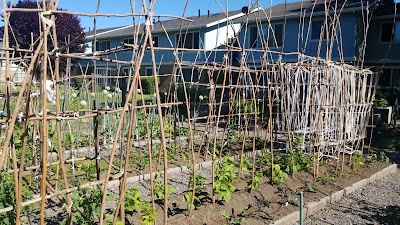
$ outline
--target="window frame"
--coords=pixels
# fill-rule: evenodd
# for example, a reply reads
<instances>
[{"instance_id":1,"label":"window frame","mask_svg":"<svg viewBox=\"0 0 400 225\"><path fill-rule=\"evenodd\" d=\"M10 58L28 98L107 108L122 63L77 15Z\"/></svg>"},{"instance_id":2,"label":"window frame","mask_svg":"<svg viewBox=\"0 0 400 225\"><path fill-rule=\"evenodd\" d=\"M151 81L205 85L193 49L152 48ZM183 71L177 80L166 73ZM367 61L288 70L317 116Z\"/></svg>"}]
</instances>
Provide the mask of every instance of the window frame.
<instances>
[{"instance_id":1,"label":"window frame","mask_svg":"<svg viewBox=\"0 0 400 225\"><path fill-rule=\"evenodd\" d=\"M96 51L103 51L111 49L111 41L109 40L106 40L102 41L96 41L95 47L96 45ZM109 48L105 48L103 49L99 47L107 47L108 44L108 47ZM103 46L101 45L105 43L109 43L107 44L104 45L106 46Z\"/></svg>"},{"instance_id":2,"label":"window frame","mask_svg":"<svg viewBox=\"0 0 400 225\"><path fill-rule=\"evenodd\" d=\"M152 35L153 47L159 47L159 35ZM155 37L156 39L158 41L155 41Z\"/></svg>"},{"instance_id":3,"label":"window frame","mask_svg":"<svg viewBox=\"0 0 400 225\"><path fill-rule=\"evenodd\" d=\"M176 44L177 48L195 49L200 49L200 32L198 31L190 31L192 32L178 33L176 35ZM186 46L188 41L186 37L189 35L192 35L191 46L189 47ZM197 34L198 39L196 44L195 35L193 34ZM185 45L183 46L180 45Z\"/></svg>"},{"instance_id":4,"label":"window frame","mask_svg":"<svg viewBox=\"0 0 400 225\"><path fill-rule=\"evenodd\" d=\"M314 19L316 20L311 20L311 25L310 23L311 28L310 29L310 41L325 41L327 40L326 33L325 20L323 19ZM322 22L321 26L320 26L318 38L314 38L313 36L313 32L314 28L313 24L317 22ZM323 32L322 39L321 36L321 32ZM324 27L324 29L321 28Z\"/></svg>"},{"instance_id":5,"label":"window frame","mask_svg":"<svg viewBox=\"0 0 400 225\"><path fill-rule=\"evenodd\" d=\"M151 67L145 67L145 76L153 76L153 68ZM151 71L150 73L148 72Z\"/></svg>"},{"instance_id":6,"label":"window frame","mask_svg":"<svg viewBox=\"0 0 400 225\"><path fill-rule=\"evenodd\" d=\"M263 48L263 43L260 39L262 34L264 36L263 40L267 40L265 37L269 38L267 42L268 46L266 46L270 49L278 49L282 47L284 43L284 24L280 22L281 23L277 23L271 24L271 29L269 25L269 24L262 25L261 28L263 30L263 34L259 32L259 27L257 26L252 26L250 27L249 42L250 48L260 49ZM279 43L277 39L277 42L278 46L275 46L274 36L276 37L275 30L276 32L276 26L281 26L282 31L281 35L281 39ZM254 35L254 30L256 30L256 39L253 41L252 35ZM273 30L275 35L273 35L272 36L272 31L270 34L270 30ZM270 43L274 44L272 45L274 46L270 46ZM268 32L267 37L265 34ZM269 41L273 40L272 41L272 42Z\"/></svg>"},{"instance_id":7,"label":"window frame","mask_svg":"<svg viewBox=\"0 0 400 225\"><path fill-rule=\"evenodd\" d=\"M133 44L134 40L133 38L125 38L124 40L123 38L123 43L128 44ZM127 47L123 46L124 49Z\"/></svg>"},{"instance_id":8,"label":"window frame","mask_svg":"<svg viewBox=\"0 0 400 225\"><path fill-rule=\"evenodd\" d=\"M398 20L394 21L396 22L390 21L388 21L380 23L380 24L379 43L383 44L400 43L400 21ZM394 26L394 32L391 34L392 36L389 41L382 41L383 29L384 24L392 24L392 30L389 32L392 32ZM398 29L399 29L398 34L397 38L396 36L396 30ZM397 29L396 28L397 26Z\"/></svg>"}]
</instances>

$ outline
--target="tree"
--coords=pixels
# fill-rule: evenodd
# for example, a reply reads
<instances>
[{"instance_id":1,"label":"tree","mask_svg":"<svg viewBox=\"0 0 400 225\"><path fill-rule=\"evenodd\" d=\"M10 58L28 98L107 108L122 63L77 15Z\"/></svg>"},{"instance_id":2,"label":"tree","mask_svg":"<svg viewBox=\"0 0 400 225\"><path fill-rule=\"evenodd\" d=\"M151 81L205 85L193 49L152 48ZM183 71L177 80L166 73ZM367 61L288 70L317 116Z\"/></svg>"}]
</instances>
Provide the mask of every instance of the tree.
<instances>
[{"instance_id":1,"label":"tree","mask_svg":"<svg viewBox=\"0 0 400 225\"><path fill-rule=\"evenodd\" d=\"M23 49L36 48L38 41L36 40L40 37L41 27L39 23L40 13L36 12L11 12L9 20L9 42L11 47L15 47ZM83 52L85 48L84 46L85 40L81 34L83 30L80 24L80 19L75 15L59 13L55 13L55 21L57 32L58 49L66 46L68 42L78 38L76 42L73 45L69 46L69 53L76 53ZM12 8L41 8L41 4L31 0L19 0ZM48 38L48 50L50 51L54 49L54 44L51 37L51 31ZM63 72L65 69L66 59L60 59L60 67ZM62 8L57 10L63 10Z\"/></svg>"}]
</instances>

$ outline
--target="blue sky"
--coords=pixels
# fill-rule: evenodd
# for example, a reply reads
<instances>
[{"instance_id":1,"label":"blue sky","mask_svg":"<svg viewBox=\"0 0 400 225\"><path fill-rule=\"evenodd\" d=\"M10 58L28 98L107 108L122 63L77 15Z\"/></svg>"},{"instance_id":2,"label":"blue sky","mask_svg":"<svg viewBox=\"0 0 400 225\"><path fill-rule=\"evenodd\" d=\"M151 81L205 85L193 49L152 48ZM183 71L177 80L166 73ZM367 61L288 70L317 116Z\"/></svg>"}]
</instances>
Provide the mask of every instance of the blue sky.
<instances>
[{"instance_id":1,"label":"blue sky","mask_svg":"<svg viewBox=\"0 0 400 225\"><path fill-rule=\"evenodd\" d=\"M228 10L238 10L249 4L249 0L189 0L185 16L190 16L197 15L200 8L201 14L206 14L208 9L212 13L216 13L222 11L218 3L226 10L226 1L228 4ZM154 10L155 14L183 15L183 13L186 0L157 0L155 9ZM60 0L60 4L59 7L70 11L90 13L96 13L97 0L83 0L79 1L73 0ZM99 11L103 13L131 13L131 9L130 0L101 0ZM127 25L132 23L132 18L112 18L102 17L97 19L97 28L103 28ZM82 27L93 30L93 17L80 17ZM270 0L259 0L260 4L265 8L269 6L271 2ZM136 5L135 13L138 13L141 8L140 1L136 0L132 0ZM272 0L272 5L275 5L284 2L284 0ZM287 2L291 2L294 0L290 0Z\"/></svg>"}]
</instances>

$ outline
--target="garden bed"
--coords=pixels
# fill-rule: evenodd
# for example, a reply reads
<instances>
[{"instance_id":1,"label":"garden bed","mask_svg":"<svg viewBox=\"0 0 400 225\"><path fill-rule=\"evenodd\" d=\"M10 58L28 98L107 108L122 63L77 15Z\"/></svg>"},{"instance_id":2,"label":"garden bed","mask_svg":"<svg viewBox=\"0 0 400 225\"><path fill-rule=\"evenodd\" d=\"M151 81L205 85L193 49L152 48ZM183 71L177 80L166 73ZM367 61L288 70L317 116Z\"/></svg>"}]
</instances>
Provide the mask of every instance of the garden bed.
<instances>
[{"instance_id":1,"label":"garden bed","mask_svg":"<svg viewBox=\"0 0 400 225\"><path fill-rule=\"evenodd\" d=\"M169 224L265 224L270 223L299 209L299 192L304 192L305 203L316 201L348 186L358 181L370 176L388 166L385 162L366 163L363 167L355 171L349 166L345 166L343 173L336 169L336 161L327 162L320 166L320 177L315 182L312 173L303 171L294 174L294 177L289 177L279 184L271 184L268 178L263 176L259 187L254 190L250 193L248 186L251 174L247 173L243 173L234 180L233 184L237 190L232 194L232 198L229 202L217 200L215 204L212 204L212 188L210 184L204 187L201 194L205 196L189 218L188 215L187 204L184 200L184 192L188 190L186 186L189 180L189 173L170 174L170 185L175 189L178 194L171 195L169 199ZM135 184L131 184L127 186L136 187L143 195L145 199L149 200L149 191L148 182L140 181ZM157 224L162 224L163 212L163 200L159 198L156 202ZM136 224L142 220L139 214L135 212L131 214L127 214L127 221ZM211 170L206 168L198 172L206 177L206 182L210 183ZM225 214L226 218L221 214Z\"/></svg>"}]
</instances>

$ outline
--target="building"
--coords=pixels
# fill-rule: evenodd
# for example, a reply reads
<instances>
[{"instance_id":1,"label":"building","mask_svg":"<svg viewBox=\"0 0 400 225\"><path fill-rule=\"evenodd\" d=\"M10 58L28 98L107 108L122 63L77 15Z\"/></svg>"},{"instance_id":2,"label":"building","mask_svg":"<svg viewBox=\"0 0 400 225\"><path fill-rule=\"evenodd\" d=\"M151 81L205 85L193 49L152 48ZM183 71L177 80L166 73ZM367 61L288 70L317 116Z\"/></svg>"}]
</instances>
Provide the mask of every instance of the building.
<instances>
[{"instance_id":1,"label":"building","mask_svg":"<svg viewBox=\"0 0 400 225\"><path fill-rule=\"evenodd\" d=\"M21 85L25 76L25 71L27 67L27 65L21 61L21 62L17 64L17 62L11 62L10 65L10 72L12 77L12 81L14 85ZM1 82L5 83L6 79L6 63L5 56L3 51L1 51L0 54L0 82ZM3 46L3 42L0 42L0 46Z\"/></svg>"},{"instance_id":2,"label":"building","mask_svg":"<svg viewBox=\"0 0 400 225\"><path fill-rule=\"evenodd\" d=\"M380 73L379 87L400 87L400 4L389 0L373 0L369 1L349 0L327 1L313 0L276 5L250 14L246 17L237 19L248 24L248 28L240 31L239 38L246 48L256 50L248 52L245 57L248 66L257 68L261 66L263 62L297 62L299 53L323 59L345 63L373 70ZM268 54L257 50L269 50Z\"/></svg>"},{"instance_id":3,"label":"building","mask_svg":"<svg viewBox=\"0 0 400 225\"><path fill-rule=\"evenodd\" d=\"M245 15L239 10L226 13L212 13L209 11L204 15L199 12L198 16L187 17L189 21L178 19L163 20L159 21L153 20L152 29L153 43L154 47L160 48L155 50L155 60L157 67L157 74L161 75L160 82L160 88L165 89L169 86L171 78L170 74L179 74L186 81L196 81L202 79L208 79L206 73L190 65L193 64L200 65L211 61L216 62L221 61L224 53L223 51L216 51L217 49L226 48L225 44L231 40L236 35L240 28L240 24L236 24L231 21ZM133 62L136 60L137 52L134 48L124 50L124 46L122 43L128 44L139 43L134 41L135 38L140 38L145 24L126 26L99 30L96 33L96 52L87 51L87 55L98 55L110 50L110 53L102 56L107 61L97 62L96 71L97 75L111 76L120 74L133 75ZM141 76L148 76L153 75L152 63L150 51L146 49L139 72ZM90 64L90 70L94 73L92 61L83 60L80 65ZM93 44L94 38L93 31L87 35L86 39ZM128 62L132 62L132 64L127 63L109 62L111 60L116 60ZM178 59L181 67L173 67Z\"/></svg>"},{"instance_id":4,"label":"building","mask_svg":"<svg viewBox=\"0 0 400 225\"><path fill-rule=\"evenodd\" d=\"M379 7L371 12L372 16L370 23L367 39L367 43L365 51L365 57L364 66L371 68L377 72L380 72L379 86L384 87L400 87L400 3L396 3L392 1L382 1Z\"/></svg>"}]
</instances>

